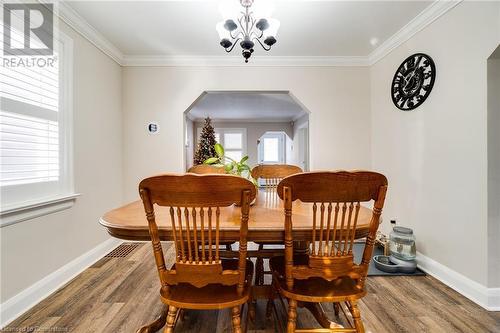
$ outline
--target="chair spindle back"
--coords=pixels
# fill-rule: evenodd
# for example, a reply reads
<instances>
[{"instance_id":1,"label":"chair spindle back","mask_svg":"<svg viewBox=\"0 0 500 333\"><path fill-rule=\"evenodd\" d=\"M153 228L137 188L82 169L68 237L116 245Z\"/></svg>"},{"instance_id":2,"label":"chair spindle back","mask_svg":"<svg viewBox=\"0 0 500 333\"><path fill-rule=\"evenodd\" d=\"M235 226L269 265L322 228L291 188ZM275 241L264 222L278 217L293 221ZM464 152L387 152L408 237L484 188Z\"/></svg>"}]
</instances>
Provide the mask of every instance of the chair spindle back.
<instances>
[{"instance_id":1,"label":"chair spindle back","mask_svg":"<svg viewBox=\"0 0 500 333\"><path fill-rule=\"evenodd\" d=\"M279 196L284 200L285 212L285 238L286 278L288 287L292 288L294 279L306 279L312 277L320 277L330 281L343 276L348 276L357 280L359 286L363 287L372 253L374 241L384 203L387 186L387 178L379 173L364 171L356 171L352 172L340 171L338 172L312 172L293 175L282 180L277 189ZM308 266L293 266L293 201L298 200L312 204L313 209L312 228ZM367 202L374 201L374 207L361 263L355 264L353 260L353 248L356 237L358 217L362 202Z\"/></svg>"},{"instance_id":2,"label":"chair spindle back","mask_svg":"<svg viewBox=\"0 0 500 333\"><path fill-rule=\"evenodd\" d=\"M242 293L245 280L247 242L248 218L250 203L256 195L255 186L249 181L240 177L229 175L205 175L188 174L184 175L165 175L147 178L140 182L139 189L146 213L157 267L163 289L179 283L187 283L200 287L215 283L226 285L238 285L238 291ZM229 206L234 204L241 205L240 244L238 270L224 270L219 256L220 222L221 208ZM154 204L168 207L172 235L174 240L176 257L175 267L167 271L160 241L159 231L154 212Z\"/></svg>"},{"instance_id":3,"label":"chair spindle back","mask_svg":"<svg viewBox=\"0 0 500 333\"><path fill-rule=\"evenodd\" d=\"M280 181L284 178L291 175L304 172L300 167L294 165L280 164L261 164L256 166L252 169L251 174L254 179L264 179L266 188L272 188L276 189Z\"/></svg>"}]
</instances>

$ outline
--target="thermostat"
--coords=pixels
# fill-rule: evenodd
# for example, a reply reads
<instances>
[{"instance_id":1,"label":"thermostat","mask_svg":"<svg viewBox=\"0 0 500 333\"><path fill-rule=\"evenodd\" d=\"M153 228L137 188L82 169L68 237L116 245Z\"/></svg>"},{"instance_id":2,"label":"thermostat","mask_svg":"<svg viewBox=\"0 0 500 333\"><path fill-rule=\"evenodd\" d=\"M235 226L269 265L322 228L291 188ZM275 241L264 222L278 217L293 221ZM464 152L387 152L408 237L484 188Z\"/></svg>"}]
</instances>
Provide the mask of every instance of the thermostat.
<instances>
[{"instance_id":1,"label":"thermostat","mask_svg":"<svg viewBox=\"0 0 500 333\"><path fill-rule=\"evenodd\" d=\"M147 129L150 134L157 134L159 132L160 128L157 122L151 122L147 125Z\"/></svg>"}]
</instances>

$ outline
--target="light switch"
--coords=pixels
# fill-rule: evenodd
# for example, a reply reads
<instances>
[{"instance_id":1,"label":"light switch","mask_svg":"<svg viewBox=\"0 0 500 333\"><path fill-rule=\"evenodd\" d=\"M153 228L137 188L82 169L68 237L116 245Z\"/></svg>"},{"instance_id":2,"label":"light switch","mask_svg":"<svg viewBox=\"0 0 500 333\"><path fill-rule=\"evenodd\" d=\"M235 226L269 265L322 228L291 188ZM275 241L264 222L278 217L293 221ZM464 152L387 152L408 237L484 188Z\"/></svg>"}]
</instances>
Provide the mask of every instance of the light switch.
<instances>
[{"instance_id":1,"label":"light switch","mask_svg":"<svg viewBox=\"0 0 500 333\"><path fill-rule=\"evenodd\" d=\"M150 122L147 127L148 132L151 134L155 134L159 133L160 128L157 122Z\"/></svg>"}]
</instances>

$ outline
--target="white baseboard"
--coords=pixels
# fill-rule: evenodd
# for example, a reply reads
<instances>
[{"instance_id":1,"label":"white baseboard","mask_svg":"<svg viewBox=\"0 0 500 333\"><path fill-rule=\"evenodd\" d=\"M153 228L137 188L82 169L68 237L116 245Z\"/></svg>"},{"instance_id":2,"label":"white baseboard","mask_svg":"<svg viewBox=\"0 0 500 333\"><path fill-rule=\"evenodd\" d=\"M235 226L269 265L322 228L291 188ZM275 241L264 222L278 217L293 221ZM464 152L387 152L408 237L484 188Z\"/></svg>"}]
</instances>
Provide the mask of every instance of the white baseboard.
<instances>
[{"instance_id":1,"label":"white baseboard","mask_svg":"<svg viewBox=\"0 0 500 333\"><path fill-rule=\"evenodd\" d=\"M424 271L479 305L489 311L500 311L500 288L489 288L459 273L420 253L417 253L417 259L418 267Z\"/></svg>"},{"instance_id":2,"label":"white baseboard","mask_svg":"<svg viewBox=\"0 0 500 333\"><path fill-rule=\"evenodd\" d=\"M6 301L0 305L0 329L2 328L55 291L101 258L113 249L123 242L115 238L111 238L104 242L45 277L19 293Z\"/></svg>"}]
</instances>

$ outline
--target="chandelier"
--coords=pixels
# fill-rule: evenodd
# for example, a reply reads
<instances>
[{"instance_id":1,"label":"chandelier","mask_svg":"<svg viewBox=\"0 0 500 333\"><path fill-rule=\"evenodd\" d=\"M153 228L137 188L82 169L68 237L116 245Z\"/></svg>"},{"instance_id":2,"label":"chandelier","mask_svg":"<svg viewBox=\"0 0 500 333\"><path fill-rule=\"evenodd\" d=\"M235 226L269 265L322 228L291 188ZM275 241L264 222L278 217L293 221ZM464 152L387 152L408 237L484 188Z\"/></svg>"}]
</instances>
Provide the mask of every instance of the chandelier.
<instances>
[{"instance_id":1,"label":"chandelier","mask_svg":"<svg viewBox=\"0 0 500 333\"><path fill-rule=\"evenodd\" d=\"M253 53L255 44L258 43L265 51L269 51L276 42L276 36L280 23L277 19L270 18L271 10L269 4L269 0L240 0L240 5L244 8L238 7L235 0L225 0L221 5L221 10L224 20L216 24L216 29L220 38L220 45L224 48L227 53L231 52L239 42L246 64Z\"/></svg>"}]
</instances>

